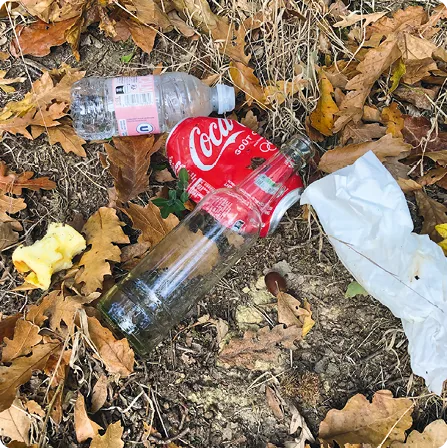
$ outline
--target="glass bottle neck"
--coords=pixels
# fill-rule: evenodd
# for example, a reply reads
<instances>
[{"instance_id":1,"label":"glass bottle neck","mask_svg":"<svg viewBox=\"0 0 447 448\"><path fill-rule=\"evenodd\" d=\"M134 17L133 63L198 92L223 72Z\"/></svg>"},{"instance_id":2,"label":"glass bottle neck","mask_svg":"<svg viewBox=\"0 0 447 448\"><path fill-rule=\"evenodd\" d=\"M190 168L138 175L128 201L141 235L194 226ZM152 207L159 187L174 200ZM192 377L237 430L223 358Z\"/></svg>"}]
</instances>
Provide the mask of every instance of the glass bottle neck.
<instances>
[{"instance_id":1,"label":"glass bottle neck","mask_svg":"<svg viewBox=\"0 0 447 448\"><path fill-rule=\"evenodd\" d=\"M311 159L315 153L312 143L305 136L296 136L284 144L279 151L251 173L247 178L235 187L241 193L248 198L251 202L255 203L261 213L267 212L271 205L271 202L282 194L285 188L284 183L297 171L304 167L307 161Z\"/></svg>"}]
</instances>

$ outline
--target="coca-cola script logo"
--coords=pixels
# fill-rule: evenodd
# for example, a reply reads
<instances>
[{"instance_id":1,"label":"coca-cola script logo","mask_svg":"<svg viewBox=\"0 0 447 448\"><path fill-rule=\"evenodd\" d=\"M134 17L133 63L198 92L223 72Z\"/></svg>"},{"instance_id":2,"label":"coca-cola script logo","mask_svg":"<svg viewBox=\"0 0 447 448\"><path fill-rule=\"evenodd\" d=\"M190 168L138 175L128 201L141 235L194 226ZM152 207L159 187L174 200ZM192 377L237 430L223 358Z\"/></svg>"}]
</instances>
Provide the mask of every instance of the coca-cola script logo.
<instances>
[{"instance_id":1,"label":"coca-cola script logo","mask_svg":"<svg viewBox=\"0 0 447 448\"><path fill-rule=\"evenodd\" d=\"M199 126L195 126L191 131L189 141L190 153L193 161L198 168L203 171L210 171L215 167L226 148L235 142L238 136L244 132L244 130L233 132L234 126L234 122L227 119L218 119L217 122L211 122L207 132L202 130Z\"/></svg>"}]
</instances>

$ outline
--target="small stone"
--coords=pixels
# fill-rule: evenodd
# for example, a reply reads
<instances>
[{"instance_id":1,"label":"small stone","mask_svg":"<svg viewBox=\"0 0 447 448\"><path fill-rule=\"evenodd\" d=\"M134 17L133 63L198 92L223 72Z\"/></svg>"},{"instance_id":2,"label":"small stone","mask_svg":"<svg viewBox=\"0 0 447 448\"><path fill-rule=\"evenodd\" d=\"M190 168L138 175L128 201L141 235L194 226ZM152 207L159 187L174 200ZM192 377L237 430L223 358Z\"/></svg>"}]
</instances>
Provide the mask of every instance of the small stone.
<instances>
[{"instance_id":1,"label":"small stone","mask_svg":"<svg viewBox=\"0 0 447 448\"><path fill-rule=\"evenodd\" d=\"M319 374L325 373L327 368L328 360L325 358L323 358L315 364L314 369L315 372Z\"/></svg>"},{"instance_id":2,"label":"small stone","mask_svg":"<svg viewBox=\"0 0 447 448\"><path fill-rule=\"evenodd\" d=\"M206 413L205 411L204 418L208 420L209 420L213 418L214 417L214 413L211 411L207 411Z\"/></svg>"}]
</instances>

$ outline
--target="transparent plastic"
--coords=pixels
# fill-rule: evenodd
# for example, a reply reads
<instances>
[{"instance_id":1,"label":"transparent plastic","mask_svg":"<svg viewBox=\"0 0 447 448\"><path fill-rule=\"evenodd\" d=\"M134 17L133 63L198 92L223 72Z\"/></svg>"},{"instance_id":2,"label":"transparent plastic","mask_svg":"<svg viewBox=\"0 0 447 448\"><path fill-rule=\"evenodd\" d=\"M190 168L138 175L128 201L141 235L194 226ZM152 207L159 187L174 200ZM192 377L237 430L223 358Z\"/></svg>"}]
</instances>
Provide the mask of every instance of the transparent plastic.
<instances>
[{"instance_id":1,"label":"transparent plastic","mask_svg":"<svg viewBox=\"0 0 447 448\"><path fill-rule=\"evenodd\" d=\"M230 112L234 107L234 88L222 85L211 88L207 86L194 76L184 73L178 72L154 75L155 96L160 128L160 132L168 132L178 123L182 120L189 117L208 116L214 111L221 113ZM112 78L88 77L74 83L71 92L71 115L73 119L73 125L77 134L86 140L100 140L119 135L113 99Z\"/></svg>"},{"instance_id":2,"label":"transparent plastic","mask_svg":"<svg viewBox=\"0 0 447 448\"><path fill-rule=\"evenodd\" d=\"M205 197L188 217L171 232L118 284L107 293L98 305L105 319L111 327L125 335L140 354L145 355L167 336L170 330L181 321L192 307L204 297L257 240L262 226L261 212L280 193L283 183L313 155L313 150L308 141L301 138L286 147L285 153L280 152L260 166L243 182L234 188L216 190Z\"/></svg>"}]
</instances>

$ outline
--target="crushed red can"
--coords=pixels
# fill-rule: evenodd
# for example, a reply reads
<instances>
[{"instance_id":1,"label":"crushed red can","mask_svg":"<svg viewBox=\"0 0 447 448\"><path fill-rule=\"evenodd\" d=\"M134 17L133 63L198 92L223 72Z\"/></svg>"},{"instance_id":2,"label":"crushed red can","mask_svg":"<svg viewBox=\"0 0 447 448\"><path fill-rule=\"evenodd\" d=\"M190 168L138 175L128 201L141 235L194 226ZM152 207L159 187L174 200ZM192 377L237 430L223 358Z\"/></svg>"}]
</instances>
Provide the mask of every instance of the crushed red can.
<instances>
[{"instance_id":1,"label":"crushed red can","mask_svg":"<svg viewBox=\"0 0 447 448\"><path fill-rule=\"evenodd\" d=\"M167 155L170 164L176 175L183 166L189 172L190 180L187 190L192 200L198 203L205 195L218 188L231 188L247 178L258 165L278 152L278 148L266 139L245 126L234 120L204 117L186 119L179 123L170 133L166 145ZM303 184L299 174L293 174L284 185L283 192L272 204L272 208L262 214L263 226L260 236L264 237L273 232L286 211L299 200L303 189Z\"/></svg>"}]
</instances>

